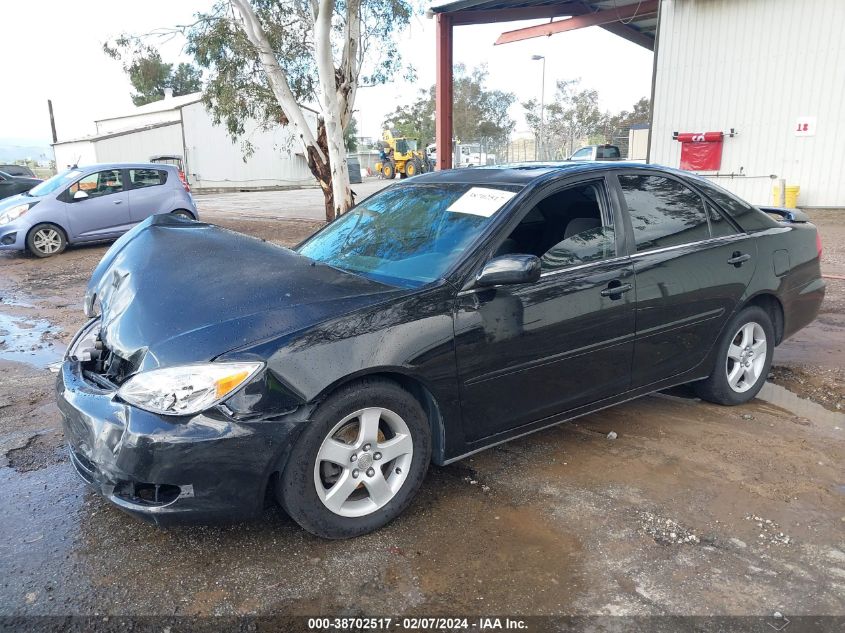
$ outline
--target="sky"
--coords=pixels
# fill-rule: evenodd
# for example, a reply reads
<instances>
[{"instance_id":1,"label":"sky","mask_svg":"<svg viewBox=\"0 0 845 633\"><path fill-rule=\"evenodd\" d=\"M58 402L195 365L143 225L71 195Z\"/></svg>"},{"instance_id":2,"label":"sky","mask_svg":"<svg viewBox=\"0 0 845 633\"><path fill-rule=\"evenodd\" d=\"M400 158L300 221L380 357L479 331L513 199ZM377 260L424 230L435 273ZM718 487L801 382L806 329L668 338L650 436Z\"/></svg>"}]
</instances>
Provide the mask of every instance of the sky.
<instances>
[{"instance_id":1,"label":"sky","mask_svg":"<svg viewBox=\"0 0 845 633\"><path fill-rule=\"evenodd\" d=\"M49 142L51 134L46 100L52 98L59 141L94 133L93 120L131 112L131 86L119 63L103 54L102 43L124 32L146 33L158 28L190 23L194 14L210 6L210 0L145 0L142 10L130 9L131 3L97 0L43 0L37 3L4 3L0 31L0 58L5 60L2 83L4 96L0 101L0 138ZM517 132L527 129L519 102L539 97L543 81L542 62L530 60L534 54L546 56L545 81L546 102L552 98L556 80L581 78L581 86L598 89L602 110L629 109L641 97L650 95L652 52L596 27L494 47L493 43L501 32L539 22L528 22L456 27L454 45L454 61L470 68L486 63L490 72L488 87L514 92L518 99L510 114L517 122ZM399 79L387 85L359 90L356 105L359 135L379 137L385 115L415 98L419 89L431 87L435 78L435 21L422 15L414 18L407 32L400 35L418 76L414 84ZM182 50L184 42L180 37L158 43L165 62L191 61Z\"/></svg>"}]
</instances>

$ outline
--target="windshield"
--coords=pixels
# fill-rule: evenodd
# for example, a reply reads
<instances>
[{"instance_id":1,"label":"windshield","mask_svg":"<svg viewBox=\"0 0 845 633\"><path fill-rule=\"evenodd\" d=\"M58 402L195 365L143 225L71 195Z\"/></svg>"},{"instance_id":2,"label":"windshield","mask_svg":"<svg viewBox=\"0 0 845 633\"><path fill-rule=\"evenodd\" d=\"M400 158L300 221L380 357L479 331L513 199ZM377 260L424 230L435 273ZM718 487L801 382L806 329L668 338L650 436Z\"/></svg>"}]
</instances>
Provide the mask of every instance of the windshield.
<instances>
[{"instance_id":1,"label":"windshield","mask_svg":"<svg viewBox=\"0 0 845 633\"><path fill-rule=\"evenodd\" d=\"M44 196L54 192L69 184L77 178L82 175L83 172L77 169L69 169L61 172L32 188L26 195L37 197Z\"/></svg>"},{"instance_id":2,"label":"windshield","mask_svg":"<svg viewBox=\"0 0 845 633\"><path fill-rule=\"evenodd\" d=\"M396 185L369 198L329 225L298 248L299 253L312 259L389 284L407 287L416 287L440 278L462 255L467 248L482 232L497 212L520 188L516 186L479 187L466 184L438 184Z\"/></svg>"}]
</instances>

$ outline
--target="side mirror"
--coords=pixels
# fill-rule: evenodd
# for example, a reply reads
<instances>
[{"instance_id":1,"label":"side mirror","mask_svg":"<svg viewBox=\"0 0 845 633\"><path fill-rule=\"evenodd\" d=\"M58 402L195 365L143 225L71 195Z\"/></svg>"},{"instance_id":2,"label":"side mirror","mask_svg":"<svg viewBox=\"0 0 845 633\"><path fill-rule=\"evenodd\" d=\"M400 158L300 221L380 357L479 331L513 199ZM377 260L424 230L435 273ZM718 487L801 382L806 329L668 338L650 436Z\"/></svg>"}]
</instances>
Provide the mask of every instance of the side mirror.
<instances>
[{"instance_id":1,"label":"side mirror","mask_svg":"<svg viewBox=\"0 0 845 633\"><path fill-rule=\"evenodd\" d=\"M74 193L73 198L75 200L81 200L86 199L89 197L87 193L83 190L79 190Z\"/></svg>"},{"instance_id":2,"label":"side mirror","mask_svg":"<svg viewBox=\"0 0 845 633\"><path fill-rule=\"evenodd\" d=\"M497 285L508 285L528 283L533 283L539 280L541 271L541 263L539 258L533 255L521 254L510 254L494 258L487 263L476 278L476 286L487 287Z\"/></svg>"}]
</instances>

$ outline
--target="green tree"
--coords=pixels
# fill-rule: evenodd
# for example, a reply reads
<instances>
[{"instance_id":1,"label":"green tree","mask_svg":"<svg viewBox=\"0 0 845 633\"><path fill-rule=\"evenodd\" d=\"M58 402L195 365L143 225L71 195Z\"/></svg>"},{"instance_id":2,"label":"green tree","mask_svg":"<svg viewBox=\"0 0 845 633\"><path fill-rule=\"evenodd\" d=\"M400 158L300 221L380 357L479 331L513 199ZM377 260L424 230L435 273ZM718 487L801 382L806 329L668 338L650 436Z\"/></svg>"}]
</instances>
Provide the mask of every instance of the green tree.
<instances>
[{"instance_id":1,"label":"green tree","mask_svg":"<svg viewBox=\"0 0 845 633\"><path fill-rule=\"evenodd\" d=\"M171 88L175 97L200 91L202 87L202 71L191 64L181 63L174 69L172 64L163 62L159 52L153 47L126 37L117 39L114 45L104 44L104 52L113 58L122 61L124 70L127 74L134 89L131 97L134 105L141 106L164 98L166 88Z\"/></svg>"},{"instance_id":2,"label":"green tree","mask_svg":"<svg viewBox=\"0 0 845 633\"><path fill-rule=\"evenodd\" d=\"M468 72L464 65L458 64L454 70L453 105L453 131L455 138L463 142L480 142L490 151L498 151L506 145L509 136L515 125L509 114L509 109L517 100L513 93L488 89L485 84L489 75L485 64ZM384 126L394 128L404 135L420 138L421 144L428 144L434 140L435 96L435 86L427 90L421 90L416 100L409 104L399 107L385 119Z\"/></svg>"},{"instance_id":3,"label":"green tree","mask_svg":"<svg viewBox=\"0 0 845 633\"><path fill-rule=\"evenodd\" d=\"M631 111L623 110L615 114L608 112L605 114L601 132L602 139L598 142L613 142L621 138L626 139L628 130L632 125L648 123L650 118L650 101L647 97L643 97L634 104Z\"/></svg>"},{"instance_id":4,"label":"green tree","mask_svg":"<svg viewBox=\"0 0 845 633\"><path fill-rule=\"evenodd\" d=\"M526 119L538 140L538 144L544 148L545 158L566 158L576 149L576 144L589 138L602 128L604 119L598 105L598 92L593 89L579 89L580 79L558 81L553 101L544 107L544 122L541 139L540 106L538 101L533 99L523 103Z\"/></svg>"},{"instance_id":5,"label":"green tree","mask_svg":"<svg viewBox=\"0 0 845 633\"><path fill-rule=\"evenodd\" d=\"M293 140L301 146L309 166L324 193L327 221L353 205L343 135L351 120L358 87L383 83L402 67L395 35L409 24L410 18L418 9L416 0L216 0L207 11L199 14L191 25L157 30L158 35L181 33L188 39L186 49L207 77L203 98L216 124L224 125L234 140L245 136L244 122L255 118L267 126L291 125ZM317 116L316 131L309 122L315 110L301 104L314 104ZM143 37L123 36L130 42L143 41ZM242 142L246 154L250 152L249 142Z\"/></svg>"},{"instance_id":6,"label":"green tree","mask_svg":"<svg viewBox=\"0 0 845 633\"><path fill-rule=\"evenodd\" d=\"M131 97L134 105L141 106L164 98L164 90L167 85L170 76L172 65L163 62L158 51L152 51L145 55L135 57L125 69L135 91Z\"/></svg>"},{"instance_id":7,"label":"green tree","mask_svg":"<svg viewBox=\"0 0 845 633\"><path fill-rule=\"evenodd\" d=\"M195 66L187 63L180 63L173 71L169 77L168 84L173 90L173 96L180 96L199 92L202 88L202 71Z\"/></svg>"},{"instance_id":8,"label":"green tree","mask_svg":"<svg viewBox=\"0 0 845 633\"><path fill-rule=\"evenodd\" d=\"M344 133L344 145L348 153L357 151L358 147L357 134L358 134L357 123L356 119L353 117L348 124Z\"/></svg>"},{"instance_id":9,"label":"green tree","mask_svg":"<svg viewBox=\"0 0 845 633\"><path fill-rule=\"evenodd\" d=\"M384 121L384 128L397 129L401 136L420 138L420 146L427 145L434 141L435 136L434 113L434 87L427 90L420 90L416 100L409 104L397 107Z\"/></svg>"}]
</instances>

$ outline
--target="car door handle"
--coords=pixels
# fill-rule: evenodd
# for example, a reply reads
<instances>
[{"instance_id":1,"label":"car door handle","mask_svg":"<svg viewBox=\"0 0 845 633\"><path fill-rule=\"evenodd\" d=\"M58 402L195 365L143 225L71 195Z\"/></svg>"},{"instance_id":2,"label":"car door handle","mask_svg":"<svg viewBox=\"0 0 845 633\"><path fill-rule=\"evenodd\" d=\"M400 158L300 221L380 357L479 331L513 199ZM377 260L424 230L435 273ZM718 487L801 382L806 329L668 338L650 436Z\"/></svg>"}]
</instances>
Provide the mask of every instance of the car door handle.
<instances>
[{"instance_id":1,"label":"car door handle","mask_svg":"<svg viewBox=\"0 0 845 633\"><path fill-rule=\"evenodd\" d=\"M122 204L122 200L115 200L114 199L113 204L118 205L118 204Z\"/></svg>"},{"instance_id":2,"label":"car door handle","mask_svg":"<svg viewBox=\"0 0 845 633\"><path fill-rule=\"evenodd\" d=\"M633 289L632 285L628 283L621 284L617 281L614 286L614 282L610 282L607 288L604 289L600 292L601 296L618 298L617 295L622 296L620 295Z\"/></svg>"},{"instance_id":3,"label":"car door handle","mask_svg":"<svg viewBox=\"0 0 845 633\"><path fill-rule=\"evenodd\" d=\"M734 267L739 267L745 262L751 259L751 255L747 253L743 254L736 250L732 255L732 257L727 260L727 263L736 266Z\"/></svg>"}]
</instances>

